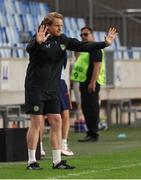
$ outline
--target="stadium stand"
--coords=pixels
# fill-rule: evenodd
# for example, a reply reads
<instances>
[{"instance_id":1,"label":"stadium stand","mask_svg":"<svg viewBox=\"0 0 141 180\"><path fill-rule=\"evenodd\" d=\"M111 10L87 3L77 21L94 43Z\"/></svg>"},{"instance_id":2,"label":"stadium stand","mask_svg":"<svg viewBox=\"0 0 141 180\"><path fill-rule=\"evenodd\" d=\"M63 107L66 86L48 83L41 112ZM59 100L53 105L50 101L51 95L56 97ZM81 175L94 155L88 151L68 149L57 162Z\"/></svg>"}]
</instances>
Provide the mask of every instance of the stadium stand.
<instances>
[{"instance_id":1,"label":"stadium stand","mask_svg":"<svg viewBox=\"0 0 141 180\"><path fill-rule=\"evenodd\" d=\"M48 3L43 2L29 1L7 0L0 0L0 57L16 57L20 58L28 56L27 55L24 50L26 45L26 44L31 36L35 33L36 29L45 15L49 12L49 7ZM132 48L128 49L126 47L122 47L120 41L118 36L116 40L107 50L112 51L114 51L114 56L113 54L114 59L131 59L135 58L136 59L140 57L140 51L136 50ZM72 17L65 17L64 20L64 27L63 31L69 36L80 40L79 32L80 34L80 29L86 25L84 18L76 17L78 18ZM96 38L99 42L104 40L105 32L101 31L96 31L95 34Z\"/></svg>"},{"instance_id":2,"label":"stadium stand","mask_svg":"<svg viewBox=\"0 0 141 180\"><path fill-rule=\"evenodd\" d=\"M13 0L0 0L0 47L1 45L0 52L0 57L18 57L20 58L25 56L26 54L23 52L26 44L25 44L28 40L35 32L37 27L45 15L49 12L49 8L47 3L37 2L32 2ZM11 51L10 52L10 47L11 47Z\"/></svg>"},{"instance_id":3,"label":"stadium stand","mask_svg":"<svg viewBox=\"0 0 141 180\"><path fill-rule=\"evenodd\" d=\"M29 38L35 33L36 29L44 17L49 11L49 7L47 3L39 2L24 1L12 0L0 0L0 57L17 57L21 58L26 56L24 49ZM65 17L64 20L64 29L63 31L69 36L74 37L78 39L80 39L79 35L80 29L81 27L85 26L85 22L83 18Z\"/></svg>"}]
</instances>

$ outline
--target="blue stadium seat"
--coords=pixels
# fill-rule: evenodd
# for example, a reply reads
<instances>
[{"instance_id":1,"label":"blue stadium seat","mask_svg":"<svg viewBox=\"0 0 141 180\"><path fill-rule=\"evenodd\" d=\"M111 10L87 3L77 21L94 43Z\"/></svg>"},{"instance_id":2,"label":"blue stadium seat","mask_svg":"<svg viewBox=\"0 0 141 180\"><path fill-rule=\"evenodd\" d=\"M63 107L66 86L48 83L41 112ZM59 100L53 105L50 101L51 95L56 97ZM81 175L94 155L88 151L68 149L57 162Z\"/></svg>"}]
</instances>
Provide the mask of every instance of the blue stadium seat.
<instances>
[{"instance_id":1,"label":"blue stadium seat","mask_svg":"<svg viewBox=\"0 0 141 180\"><path fill-rule=\"evenodd\" d=\"M33 23L32 21L34 27L34 31L36 31L38 26L41 22L41 18L40 21L37 16L38 15L32 15L32 19Z\"/></svg>"},{"instance_id":2,"label":"blue stadium seat","mask_svg":"<svg viewBox=\"0 0 141 180\"><path fill-rule=\"evenodd\" d=\"M68 17L64 17L64 23L65 29L71 30L72 29L70 21L70 18Z\"/></svg>"},{"instance_id":3,"label":"blue stadium seat","mask_svg":"<svg viewBox=\"0 0 141 180\"><path fill-rule=\"evenodd\" d=\"M13 17L15 19L15 23L18 30L21 31L24 29L23 24L21 20L20 14L16 13L15 13Z\"/></svg>"},{"instance_id":4,"label":"blue stadium seat","mask_svg":"<svg viewBox=\"0 0 141 180\"><path fill-rule=\"evenodd\" d=\"M16 0L15 1L14 3L15 7L15 11L17 14L21 14L22 13L21 8L21 2Z\"/></svg>"},{"instance_id":5,"label":"blue stadium seat","mask_svg":"<svg viewBox=\"0 0 141 180\"><path fill-rule=\"evenodd\" d=\"M85 26L85 22L83 18L66 17L65 16L64 21L65 31L67 35L73 38L76 38L80 40L80 29Z\"/></svg>"},{"instance_id":6,"label":"blue stadium seat","mask_svg":"<svg viewBox=\"0 0 141 180\"><path fill-rule=\"evenodd\" d=\"M136 47L132 47L133 57L133 59L140 59L141 57L141 48Z\"/></svg>"},{"instance_id":7,"label":"blue stadium seat","mask_svg":"<svg viewBox=\"0 0 141 180\"><path fill-rule=\"evenodd\" d=\"M23 11L25 15L26 14L31 13L31 9L29 7L30 2L26 1L22 1L20 2L20 6L23 14Z\"/></svg>"},{"instance_id":8,"label":"blue stadium seat","mask_svg":"<svg viewBox=\"0 0 141 180\"><path fill-rule=\"evenodd\" d=\"M86 24L84 18L78 18L76 19L77 21L78 28L79 30L85 26L86 26Z\"/></svg>"},{"instance_id":9,"label":"blue stadium seat","mask_svg":"<svg viewBox=\"0 0 141 180\"><path fill-rule=\"evenodd\" d=\"M74 37L81 41L80 32L80 30L76 30L75 33L75 34L76 37Z\"/></svg>"},{"instance_id":10,"label":"blue stadium seat","mask_svg":"<svg viewBox=\"0 0 141 180\"><path fill-rule=\"evenodd\" d=\"M3 28L0 28L0 43L7 43L8 41L8 40L5 27L1 27Z\"/></svg>"},{"instance_id":11,"label":"blue stadium seat","mask_svg":"<svg viewBox=\"0 0 141 180\"><path fill-rule=\"evenodd\" d=\"M96 42L97 40L97 42L101 41L100 36L100 32L98 31L93 31L93 34Z\"/></svg>"},{"instance_id":12,"label":"blue stadium seat","mask_svg":"<svg viewBox=\"0 0 141 180\"><path fill-rule=\"evenodd\" d=\"M5 27L7 24L6 15L2 12L0 12L0 27Z\"/></svg>"},{"instance_id":13,"label":"blue stadium seat","mask_svg":"<svg viewBox=\"0 0 141 180\"><path fill-rule=\"evenodd\" d=\"M26 55L24 50L25 48L24 44L22 43L18 43L14 45L14 47L18 47L19 49L17 49L13 50L13 56L20 58L26 57L24 56ZM22 49L20 49L20 48L21 48Z\"/></svg>"},{"instance_id":14,"label":"blue stadium seat","mask_svg":"<svg viewBox=\"0 0 141 180\"><path fill-rule=\"evenodd\" d=\"M45 16L49 13L49 7L47 3L43 3L42 2L38 3L38 4L40 11L40 15L41 13L44 17Z\"/></svg>"},{"instance_id":15,"label":"blue stadium seat","mask_svg":"<svg viewBox=\"0 0 141 180\"><path fill-rule=\"evenodd\" d=\"M15 44L20 41L19 33L16 27L8 26L5 27L8 41L8 43Z\"/></svg>"},{"instance_id":16,"label":"blue stadium seat","mask_svg":"<svg viewBox=\"0 0 141 180\"><path fill-rule=\"evenodd\" d=\"M44 17L41 13L40 15L37 16L37 19L38 25L41 23ZM37 27L36 26L36 28L37 28Z\"/></svg>"},{"instance_id":17,"label":"blue stadium seat","mask_svg":"<svg viewBox=\"0 0 141 180\"><path fill-rule=\"evenodd\" d=\"M29 5L30 9L30 13L35 15L36 14L40 14L39 4L36 2L30 2Z\"/></svg>"},{"instance_id":18,"label":"blue stadium seat","mask_svg":"<svg viewBox=\"0 0 141 180\"><path fill-rule=\"evenodd\" d=\"M15 0L4 0L4 2L6 13L8 12L10 14L14 14L15 12L15 5L14 7Z\"/></svg>"},{"instance_id":19,"label":"blue stadium seat","mask_svg":"<svg viewBox=\"0 0 141 180\"><path fill-rule=\"evenodd\" d=\"M9 43L0 43L0 46L1 48L0 48L0 57L2 57L2 58L8 58L11 57L11 49L10 48L8 49L8 48L4 48L4 47L11 47L11 45ZM3 48L2 48L3 47Z\"/></svg>"},{"instance_id":20,"label":"blue stadium seat","mask_svg":"<svg viewBox=\"0 0 141 180\"><path fill-rule=\"evenodd\" d=\"M22 47L25 47L25 43L36 31L38 26L46 15L47 15L49 11L49 7L47 3L31 1L27 1L21 0L22 1L16 0L0 0L0 46L10 46L21 47L21 49L12 50L4 48L0 49L0 57L10 57L11 55L15 57L20 57L25 56L25 52L22 49ZM22 45L21 42L25 42Z\"/></svg>"},{"instance_id":21,"label":"blue stadium seat","mask_svg":"<svg viewBox=\"0 0 141 180\"><path fill-rule=\"evenodd\" d=\"M71 17L69 19L71 27L74 31L77 31L78 29L78 27L76 19L77 18Z\"/></svg>"},{"instance_id":22,"label":"blue stadium seat","mask_svg":"<svg viewBox=\"0 0 141 180\"><path fill-rule=\"evenodd\" d=\"M28 13L28 14L25 15L26 20L27 22L28 30L31 31L35 31L35 28L33 27L35 27L33 23L33 19L32 15Z\"/></svg>"},{"instance_id":23,"label":"blue stadium seat","mask_svg":"<svg viewBox=\"0 0 141 180\"><path fill-rule=\"evenodd\" d=\"M5 15L7 24L9 26L15 27L16 25L15 19L13 14L8 14L8 13Z\"/></svg>"},{"instance_id":24,"label":"blue stadium seat","mask_svg":"<svg viewBox=\"0 0 141 180\"><path fill-rule=\"evenodd\" d=\"M0 12L5 14L6 12L4 1L5 0L0 0Z\"/></svg>"}]
</instances>

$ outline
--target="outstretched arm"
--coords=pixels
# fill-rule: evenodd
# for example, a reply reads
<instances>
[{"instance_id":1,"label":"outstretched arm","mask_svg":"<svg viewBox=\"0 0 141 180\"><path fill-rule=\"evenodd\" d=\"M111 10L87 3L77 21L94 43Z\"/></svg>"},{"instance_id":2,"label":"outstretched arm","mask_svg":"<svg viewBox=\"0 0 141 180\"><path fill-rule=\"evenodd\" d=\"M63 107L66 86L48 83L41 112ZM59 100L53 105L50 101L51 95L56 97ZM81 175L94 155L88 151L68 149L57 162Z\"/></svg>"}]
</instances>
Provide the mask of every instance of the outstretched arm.
<instances>
[{"instance_id":1,"label":"outstretched arm","mask_svg":"<svg viewBox=\"0 0 141 180\"><path fill-rule=\"evenodd\" d=\"M102 49L110 45L111 45L115 38L117 34L117 30L114 28L110 28L106 37L105 36L105 41L101 42L83 42L76 40L78 39L68 38L68 42L67 49L69 50L81 52L88 52L97 50Z\"/></svg>"}]
</instances>

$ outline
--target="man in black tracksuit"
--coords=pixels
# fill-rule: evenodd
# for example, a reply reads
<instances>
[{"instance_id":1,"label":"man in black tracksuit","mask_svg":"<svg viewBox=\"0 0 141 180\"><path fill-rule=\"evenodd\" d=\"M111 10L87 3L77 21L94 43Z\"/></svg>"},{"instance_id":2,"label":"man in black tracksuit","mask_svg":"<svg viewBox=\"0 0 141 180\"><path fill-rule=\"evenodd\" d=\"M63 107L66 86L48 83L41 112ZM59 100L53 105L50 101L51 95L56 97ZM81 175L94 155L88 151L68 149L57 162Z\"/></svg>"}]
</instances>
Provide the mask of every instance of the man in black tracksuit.
<instances>
[{"instance_id":1,"label":"man in black tracksuit","mask_svg":"<svg viewBox=\"0 0 141 180\"><path fill-rule=\"evenodd\" d=\"M64 34L61 34L61 30L63 25L63 16L60 14L55 12L53 13L49 13L44 19L39 27L38 31L29 43L27 47L27 51L29 54L29 64L27 70L25 84L25 99L26 113L30 114L31 118L31 124L27 133L28 157L28 164L27 169L32 170L41 169L35 158L35 153L39 136L39 132L41 123L43 119L44 115L47 115L51 128L51 140L53 160L53 169L74 169L74 166L67 165L66 161L61 161L61 148L60 144L61 136L61 127L60 104L58 94L59 81L62 68L64 61L64 57L67 50L78 51L83 52L81 51L87 52L105 48L106 46L111 44L114 39L116 35L116 31L114 27L110 29L106 38L105 42L101 42L97 43L93 42L81 42L75 39L66 37Z\"/></svg>"}]
</instances>

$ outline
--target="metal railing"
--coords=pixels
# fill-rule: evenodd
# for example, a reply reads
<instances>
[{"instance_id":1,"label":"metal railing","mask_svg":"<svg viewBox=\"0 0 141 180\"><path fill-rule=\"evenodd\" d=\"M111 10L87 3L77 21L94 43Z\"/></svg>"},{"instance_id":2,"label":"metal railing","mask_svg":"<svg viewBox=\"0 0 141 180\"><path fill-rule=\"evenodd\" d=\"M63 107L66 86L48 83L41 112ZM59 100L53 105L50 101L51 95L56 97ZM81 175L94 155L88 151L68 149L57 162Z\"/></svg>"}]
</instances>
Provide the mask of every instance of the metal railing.
<instances>
[{"instance_id":1,"label":"metal railing","mask_svg":"<svg viewBox=\"0 0 141 180\"><path fill-rule=\"evenodd\" d=\"M7 46L1 45L0 48L0 58L14 58L12 57L21 58L27 58L28 56L27 52L26 54L26 49L24 47L14 46ZM17 52L20 51L22 52Z\"/></svg>"},{"instance_id":2,"label":"metal railing","mask_svg":"<svg viewBox=\"0 0 141 180\"><path fill-rule=\"evenodd\" d=\"M106 52L114 54L113 55L113 60L128 60L137 59L141 60L141 48L136 47L129 49L125 47L121 47L118 49L114 49L116 50L110 49L105 49ZM25 48L24 47L12 46L0 46L0 58L14 58L12 57L21 58L27 58L28 56L28 55ZM74 56L73 52L68 51L70 52L68 52L68 57L70 58L74 58ZM17 55L19 50L22 51L22 56L19 56Z\"/></svg>"}]
</instances>

